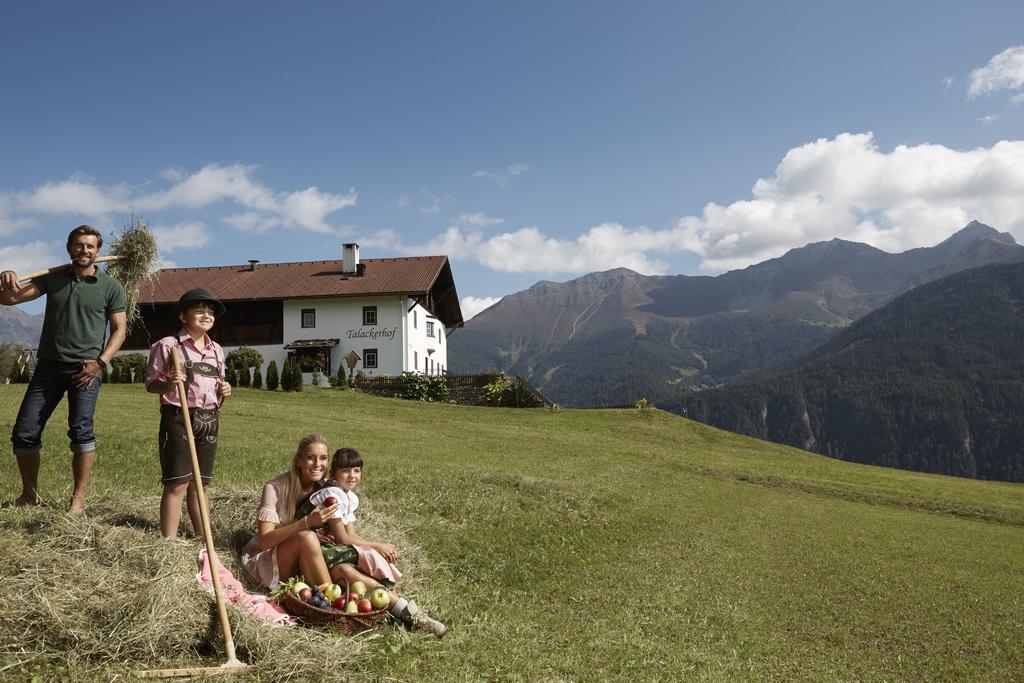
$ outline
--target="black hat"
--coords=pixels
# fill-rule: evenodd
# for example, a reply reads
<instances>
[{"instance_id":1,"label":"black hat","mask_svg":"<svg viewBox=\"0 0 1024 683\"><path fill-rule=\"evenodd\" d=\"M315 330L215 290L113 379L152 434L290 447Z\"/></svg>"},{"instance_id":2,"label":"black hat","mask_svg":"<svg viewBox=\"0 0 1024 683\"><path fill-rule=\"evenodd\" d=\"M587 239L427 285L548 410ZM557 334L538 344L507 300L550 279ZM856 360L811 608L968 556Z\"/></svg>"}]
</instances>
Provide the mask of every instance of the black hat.
<instances>
[{"instance_id":1,"label":"black hat","mask_svg":"<svg viewBox=\"0 0 1024 683\"><path fill-rule=\"evenodd\" d=\"M186 292L180 297L177 308L178 312L186 310L190 304L201 302L206 302L211 304L215 310L215 314L218 318L223 315L225 311L224 305L210 294L208 291L202 288L196 288Z\"/></svg>"}]
</instances>

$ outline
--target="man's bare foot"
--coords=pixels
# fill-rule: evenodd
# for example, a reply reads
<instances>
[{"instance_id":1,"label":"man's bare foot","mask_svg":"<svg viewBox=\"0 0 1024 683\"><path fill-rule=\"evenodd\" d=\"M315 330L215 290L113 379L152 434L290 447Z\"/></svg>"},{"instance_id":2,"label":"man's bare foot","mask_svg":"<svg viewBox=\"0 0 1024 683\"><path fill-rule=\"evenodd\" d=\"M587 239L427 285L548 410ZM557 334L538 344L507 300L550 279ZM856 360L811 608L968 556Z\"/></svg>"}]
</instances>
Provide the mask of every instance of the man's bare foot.
<instances>
[{"instance_id":1,"label":"man's bare foot","mask_svg":"<svg viewBox=\"0 0 1024 683\"><path fill-rule=\"evenodd\" d=\"M85 497L72 497L69 508L68 513L72 515L76 515L84 513L86 505Z\"/></svg>"},{"instance_id":2,"label":"man's bare foot","mask_svg":"<svg viewBox=\"0 0 1024 683\"><path fill-rule=\"evenodd\" d=\"M36 505L35 506L41 505L41 501L38 496L30 494L24 494L15 500L15 505L20 506Z\"/></svg>"}]
</instances>

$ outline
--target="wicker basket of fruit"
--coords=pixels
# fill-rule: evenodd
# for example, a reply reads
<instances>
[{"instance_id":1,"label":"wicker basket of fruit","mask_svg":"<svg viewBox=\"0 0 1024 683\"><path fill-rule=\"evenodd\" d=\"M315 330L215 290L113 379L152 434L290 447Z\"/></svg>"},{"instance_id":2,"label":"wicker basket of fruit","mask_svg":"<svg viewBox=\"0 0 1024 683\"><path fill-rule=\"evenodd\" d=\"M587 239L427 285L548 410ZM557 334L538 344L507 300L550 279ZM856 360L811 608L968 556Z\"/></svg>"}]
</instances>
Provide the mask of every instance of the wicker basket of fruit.
<instances>
[{"instance_id":1,"label":"wicker basket of fruit","mask_svg":"<svg viewBox=\"0 0 1024 683\"><path fill-rule=\"evenodd\" d=\"M340 629L352 634L372 628L384 618L388 611L388 594L383 588L367 592L365 586L358 581L344 588L335 584L325 584L321 586L309 586L299 577L293 577L272 595L286 611L303 623L313 625L325 625Z\"/></svg>"}]
</instances>

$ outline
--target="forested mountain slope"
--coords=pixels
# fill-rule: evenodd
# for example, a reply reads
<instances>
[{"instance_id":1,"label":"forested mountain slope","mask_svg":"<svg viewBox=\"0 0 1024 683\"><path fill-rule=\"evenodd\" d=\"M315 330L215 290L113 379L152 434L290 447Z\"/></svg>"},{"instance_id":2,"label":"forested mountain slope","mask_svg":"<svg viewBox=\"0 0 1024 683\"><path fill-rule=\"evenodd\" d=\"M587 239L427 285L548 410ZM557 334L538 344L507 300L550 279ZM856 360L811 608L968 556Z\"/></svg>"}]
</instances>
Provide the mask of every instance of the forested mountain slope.
<instances>
[{"instance_id":1,"label":"forested mountain slope","mask_svg":"<svg viewBox=\"0 0 1024 683\"><path fill-rule=\"evenodd\" d=\"M1024 482L1024 263L979 267L921 286L862 318L788 369L713 389L690 393L684 400L687 416L721 428L810 450L843 460L968 477Z\"/></svg>"}]
</instances>

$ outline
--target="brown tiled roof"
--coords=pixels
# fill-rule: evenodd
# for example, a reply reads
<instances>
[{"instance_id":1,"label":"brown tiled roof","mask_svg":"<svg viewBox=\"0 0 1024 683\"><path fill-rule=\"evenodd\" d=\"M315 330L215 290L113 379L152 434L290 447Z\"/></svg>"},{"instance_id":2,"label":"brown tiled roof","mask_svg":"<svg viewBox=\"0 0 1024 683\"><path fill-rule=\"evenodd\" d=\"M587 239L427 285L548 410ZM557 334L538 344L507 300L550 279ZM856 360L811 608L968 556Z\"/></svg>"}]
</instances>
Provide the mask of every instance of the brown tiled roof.
<instances>
[{"instance_id":1,"label":"brown tiled roof","mask_svg":"<svg viewBox=\"0 0 1024 683\"><path fill-rule=\"evenodd\" d=\"M162 269L140 286L139 304L158 304L175 303L188 290L199 287L204 288L223 302L384 295L405 295L434 299L442 295L450 309L452 298L457 309L442 317L451 319L445 323L461 325L462 319L446 255L361 260L362 275L342 275L342 260L257 264L254 271L247 265Z\"/></svg>"},{"instance_id":2,"label":"brown tiled roof","mask_svg":"<svg viewBox=\"0 0 1024 683\"><path fill-rule=\"evenodd\" d=\"M365 259L360 262L364 267L363 276L343 276L341 260L258 264L253 272L247 265L163 269L140 287L140 303L175 303L188 289L203 287L223 301L247 301L263 299L285 299L397 294L427 294L447 259L442 256L383 259Z\"/></svg>"}]
</instances>

